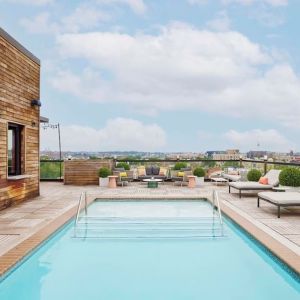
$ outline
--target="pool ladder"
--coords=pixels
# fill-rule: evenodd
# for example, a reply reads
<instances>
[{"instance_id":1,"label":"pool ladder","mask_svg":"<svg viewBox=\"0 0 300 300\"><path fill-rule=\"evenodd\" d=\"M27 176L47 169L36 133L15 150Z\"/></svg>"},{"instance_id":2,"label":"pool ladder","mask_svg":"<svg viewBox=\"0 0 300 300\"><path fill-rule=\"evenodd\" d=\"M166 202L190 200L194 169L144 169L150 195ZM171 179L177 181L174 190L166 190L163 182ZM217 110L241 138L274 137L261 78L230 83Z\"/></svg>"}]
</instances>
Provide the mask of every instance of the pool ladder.
<instances>
[{"instance_id":1,"label":"pool ladder","mask_svg":"<svg viewBox=\"0 0 300 300\"><path fill-rule=\"evenodd\" d=\"M74 231L74 237L77 237L77 229L79 221L79 217L81 210L83 200L84 202L84 211L86 216L87 214L87 193L85 192L81 192L77 208L76 216L75 220Z\"/></svg>"},{"instance_id":2,"label":"pool ladder","mask_svg":"<svg viewBox=\"0 0 300 300\"><path fill-rule=\"evenodd\" d=\"M74 237L84 239L88 238L101 239L133 239L142 238L140 239L153 238L165 239L172 238L220 238L225 236L224 232L222 214L218 195L217 191L213 191L212 198L212 215L200 217L148 217L144 218L132 217L112 217L88 216L87 196L86 192L81 193L78 205L77 210L74 228ZM84 213L80 213L84 208Z\"/></svg>"}]
</instances>

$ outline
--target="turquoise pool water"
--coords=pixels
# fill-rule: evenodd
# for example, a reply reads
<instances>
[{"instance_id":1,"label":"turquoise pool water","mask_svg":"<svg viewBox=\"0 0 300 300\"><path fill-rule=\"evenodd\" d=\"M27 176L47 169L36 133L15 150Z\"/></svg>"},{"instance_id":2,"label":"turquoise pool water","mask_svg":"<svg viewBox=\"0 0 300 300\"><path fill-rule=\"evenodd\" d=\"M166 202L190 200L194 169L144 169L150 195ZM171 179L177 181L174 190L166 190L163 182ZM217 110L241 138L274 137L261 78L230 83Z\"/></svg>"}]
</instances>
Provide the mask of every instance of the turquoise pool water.
<instances>
[{"instance_id":1,"label":"turquoise pool water","mask_svg":"<svg viewBox=\"0 0 300 300\"><path fill-rule=\"evenodd\" d=\"M175 238L167 239L161 238L117 239L74 239L73 223L66 226L33 254L0 283L0 300L48 300L73 299L133 300L137 299L150 300L173 300L226 299L261 300L275 299L300 300L300 279L293 276L256 243L231 222L227 220L225 226L226 237L218 238ZM141 219L149 217L166 218L164 217L193 218L207 216L211 211L210 203L200 201L167 201L126 201L95 203L90 206L88 214L106 217L137 217Z\"/></svg>"}]
</instances>

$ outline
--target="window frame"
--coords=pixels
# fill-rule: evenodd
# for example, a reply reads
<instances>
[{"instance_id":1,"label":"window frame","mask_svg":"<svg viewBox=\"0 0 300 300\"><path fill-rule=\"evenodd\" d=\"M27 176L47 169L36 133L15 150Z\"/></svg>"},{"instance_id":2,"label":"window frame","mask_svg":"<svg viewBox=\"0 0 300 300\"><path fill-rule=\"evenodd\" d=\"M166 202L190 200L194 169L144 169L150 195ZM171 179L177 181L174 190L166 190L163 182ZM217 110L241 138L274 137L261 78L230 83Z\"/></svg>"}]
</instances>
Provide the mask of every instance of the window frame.
<instances>
[{"instance_id":1,"label":"window frame","mask_svg":"<svg viewBox=\"0 0 300 300\"><path fill-rule=\"evenodd\" d=\"M7 172L8 176L17 176L22 174L22 150L23 138L22 134L24 126L19 124L13 123L8 123L7 131L7 138L8 140L9 138L9 133L8 135L9 130L13 130L12 139L12 152L13 150L12 157L13 163L11 164L15 166L13 171L10 170L8 160L9 162L9 157L7 154ZM9 144L7 139L7 150L8 152L8 146Z\"/></svg>"}]
</instances>

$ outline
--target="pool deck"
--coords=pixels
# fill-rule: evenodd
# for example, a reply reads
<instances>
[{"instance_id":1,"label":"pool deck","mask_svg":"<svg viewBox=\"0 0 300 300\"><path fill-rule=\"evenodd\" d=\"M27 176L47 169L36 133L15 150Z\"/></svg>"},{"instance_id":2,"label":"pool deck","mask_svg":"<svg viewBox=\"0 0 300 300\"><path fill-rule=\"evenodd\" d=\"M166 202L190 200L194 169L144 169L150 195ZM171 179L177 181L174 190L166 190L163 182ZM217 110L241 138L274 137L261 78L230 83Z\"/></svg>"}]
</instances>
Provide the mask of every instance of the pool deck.
<instances>
[{"instance_id":1,"label":"pool deck","mask_svg":"<svg viewBox=\"0 0 300 300\"><path fill-rule=\"evenodd\" d=\"M247 195L240 199L237 194L229 194L227 186L217 186L211 183L205 183L203 187L190 189L186 187L179 187L172 184L162 184L156 189L148 189L145 184L133 183L127 187L120 187L115 189L101 188L97 186L71 186L53 182L43 182L41 186L41 196L27 201L16 206L0 211L0 278L54 232L75 215L81 191L86 191L88 196L88 203L96 198L109 199L123 199L130 198L145 199L149 198L172 199L195 199L206 198L211 199L212 191L218 190L223 212L234 220L300 274L300 208L282 208L282 214L280 219L277 218L277 207L261 201L261 207L257 208L255 195Z\"/></svg>"}]
</instances>

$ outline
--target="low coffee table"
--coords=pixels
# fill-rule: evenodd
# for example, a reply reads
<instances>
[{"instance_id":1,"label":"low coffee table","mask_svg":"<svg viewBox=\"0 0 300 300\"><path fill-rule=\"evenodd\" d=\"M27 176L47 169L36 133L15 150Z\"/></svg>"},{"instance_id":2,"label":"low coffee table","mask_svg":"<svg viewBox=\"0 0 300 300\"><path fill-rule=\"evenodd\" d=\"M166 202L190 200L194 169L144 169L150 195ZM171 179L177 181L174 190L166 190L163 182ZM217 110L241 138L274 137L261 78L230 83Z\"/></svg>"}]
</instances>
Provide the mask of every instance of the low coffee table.
<instances>
[{"instance_id":1,"label":"low coffee table","mask_svg":"<svg viewBox=\"0 0 300 300\"><path fill-rule=\"evenodd\" d=\"M143 179L143 182L147 182L147 187L150 188L156 188L158 187L158 183L164 181L161 179Z\"/></svg>"}]
</instances>

